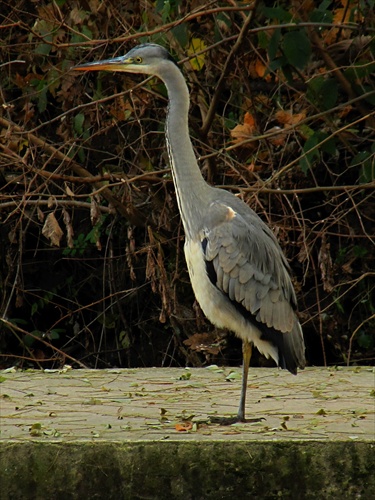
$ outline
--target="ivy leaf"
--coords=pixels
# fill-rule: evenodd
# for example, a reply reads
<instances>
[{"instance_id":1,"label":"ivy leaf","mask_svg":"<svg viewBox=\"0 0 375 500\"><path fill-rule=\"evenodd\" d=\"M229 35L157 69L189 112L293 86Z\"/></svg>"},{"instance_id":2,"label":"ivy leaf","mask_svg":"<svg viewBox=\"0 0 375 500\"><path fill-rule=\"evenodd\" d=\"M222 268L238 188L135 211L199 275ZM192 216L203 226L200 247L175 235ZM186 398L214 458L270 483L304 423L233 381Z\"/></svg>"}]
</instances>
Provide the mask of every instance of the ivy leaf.
<instances>
[{"instance_id":1,"label":"ivy leaf","mask_svg":"<svg viewBox=\"0 0 375 500\"><path fill-rule=\"evenodd\" d=\"M313 162L315 158L319 157L319 152L317 146L319 142L319 139L316 133L306 140L303 149L304 154L301 158L300 163L300 167L302 171L306 174Z\"/></svg>"},{"instance_id":2,"label":"ivy leaf","mask_svg":"<svg viewBox=\"0 0 375 500\"><path fill-rule=\"evenodd\" d=\"M43 56L47 56L50 54L52 46L49 44L44 43L40 43L36 48L35 50L35 54L41 55Z\"/></svg>"},{"instance_id":3,"label":"ivy leaf","mask_svg":"<svg viewBox=\"0 0 375 500\"><path fill-rule=\"evenodd\" d=\"M282 41L282 47L285 55L289 64L299 69L303 69L308 62L311 55L311 45L309 40L304 30L297 31L293 31L286 33Z\"/></svg>"},{"instance_id":4,"label":"ivy leaf","mask_svg":"<svg viewBox=\"0 0 375 500\"><path fill-rule=\"evenodd\" d=\"M312 22L319 23L332 23L333 21L333 14L331 10L329 10L331 5L331 0L323 0L319 6L319 7L313 10L309 16L309 20Z\"/></svg>"},{"instance_id":5,"label":"ivy leaf","mask_svg":"<svg viewBox=\"0 0 375 500\"><path fill-rule=\"evenodd\" d=\"M311 80L308 85L308 90L306 96L311 103L323 110L327 110L335 106L338 96L338 86L336 81L332 78L327 78L320 76Z\"/></svg>"},{"instance_id":6,"label":"ivy leaf","mask_svg":"<svg viewBox=\"0 0 375 500\"><path fill-rule=\"evenodd\" d=\"M45 86L40 90L40 92L38 96L38 102L37 104L38 110L41 114L42 113L46 110L48 103L47 94L48 88L49 87Z\"/></svg>"},{"instance_id":7,"label":"ivy leaf","mask_svg":"<svg viewBox=\"0 0 375 500\"><path fill-rule=\"evenodd\" d=\"M186 23L182 23L171 29L173 30L171 30L175 39L177 40L180 45L180 46L184 48L188 43L188 30L187 25Z\"/></svg>"},{"instance_id":8,"label":"ivy leaf","mask_svg":"<svg viewBox=\"0 0 375 500\"><path fill-rule=\"evenodd\" d=\"M268 55L271 62L275 60L277 53L279 49L281 34L281 30L276 28L269 42L268 49Z\"/></svg>"},{"instance_id":9,"label":"ivy leaf","mask_svg":"<svg viewBox=\"0 0 375 500\"><path fill-rule=\"evenodd\" d=\"M261 9L264 16L270 19L275 19L280 22L283 22L288 23L292 21L292 15L287 11L280 7L264 7Z\"/></svg>"},{"instance_id":10,"label":"ivy leaf","mask_svg":"<svg viewBox=\"0 0 375 500\"><path fill-rule=\"evenodd\" d=\"M84 131L83 128L85 117L83 113L78 113L74 118L74 128L75 132L79 135L82 135Z\"/></svg>"}]
</instances>

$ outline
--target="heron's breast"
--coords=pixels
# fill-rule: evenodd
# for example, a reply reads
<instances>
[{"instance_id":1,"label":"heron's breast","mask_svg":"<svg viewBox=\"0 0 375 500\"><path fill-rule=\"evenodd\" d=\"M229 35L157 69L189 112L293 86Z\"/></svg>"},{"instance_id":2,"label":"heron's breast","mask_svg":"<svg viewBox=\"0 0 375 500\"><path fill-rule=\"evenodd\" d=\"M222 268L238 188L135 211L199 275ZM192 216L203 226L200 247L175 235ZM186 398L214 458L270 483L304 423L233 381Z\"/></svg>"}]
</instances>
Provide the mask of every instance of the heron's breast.
<instances>
[{"instance_id":1,"label":"heron's breast","mask_svg":"<svg viewBox=\"0 0 375 500\"><path fill-rule=\"evenodd\" d=\"M220 328L227 328L237 333L245 328L243 318L237 315L235 310L229 301L215 285L211 281L208 276L202 246L200 241L188 240L185 244L185 255L191 282L195 296L202 310L208 319L215 325Z\"/></svg>"},{"instance_id":2,"label":"heron's breast","mask_svg":"<svg viewBox=\"0 0 375 500\"><path fill-rule=\"evenodd\" d=\"M194 293L197 300L204 313L211 322L221 328L226 327L226 317L220 312L220 293L212 283L208 276L202 246L200 241L188 240L190 241L186 241L184 249L190 278Z\"/></svg>"}]
</instances>

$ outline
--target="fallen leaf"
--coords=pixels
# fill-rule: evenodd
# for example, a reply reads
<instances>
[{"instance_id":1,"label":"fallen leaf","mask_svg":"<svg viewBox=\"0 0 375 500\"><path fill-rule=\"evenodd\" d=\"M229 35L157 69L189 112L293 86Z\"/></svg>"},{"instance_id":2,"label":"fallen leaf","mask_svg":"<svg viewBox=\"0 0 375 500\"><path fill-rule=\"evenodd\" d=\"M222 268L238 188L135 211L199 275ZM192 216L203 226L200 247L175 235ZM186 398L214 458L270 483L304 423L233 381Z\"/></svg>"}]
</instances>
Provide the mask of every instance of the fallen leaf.
<instances>
[{"instance_id":1,"label":"fallen leaf","mask_svg":"<svg viewBox=\"0 0 375 500\"><path fill-rule=\"evenodd\" d=\"M211 354L216 355L220 352L220 348L219 341L217 334L213 333L195 333L190 337L182 342L186 345L191 349L200 352L206 352Z\"/></svg>"},{"instance_id":2,"label":"fallen leaf","mask_svg":"<svg viewBox=\"0 0 375 500\"><path fill-rule=\"evenodd\" d=\"M264 78L265 75L267 71L267 67L263 62L262 60L258 59L257 59L255 63L255 71L259 78ZM271 78L271 74L267 75L266 79L267 81L267 77L270 78Z\"/></svg>"},{"instance_id":3,"label":"fallen leaf","mask_svg":"<svg viewBox=\"0 0 375 500\"><path fill-rule=\"evenodd\" d=\"M326 410L322 409L318 410L316 413L317 415L326 416L327 414Z\"/></svg>"},{"instance_id":4,"label":"fallen leaf","mask_svg":"<svg viewBox=\"0 0 375 500\"><path fill-rule=\"evenodd\" d=\"M181 432L186 432L191 430L193 426L192 422L185 422L181 424L176 424L175 427L176 431Z\"/></svg>"},{"instance_id":5,"label":"fallen leaf","mask_svg":"<svg viewBox=\"0 0 375 500\"><path fill-rule=\"evenodd\" d=\"M114 101L114 103L110 108L110 112L113 117L118 121L124 121L128 120L131 115L132 115L134 110L133 109L130 103L131 102L125 101L122 99L119 98Z\"/></svg>"},{"instance_id":6,"label":"fallen leaf","mask_svg":"<svg viewBox=\"0 0 375 500\"><path fill-rule=\"evenodd\" d=\"M346 29L340 29L340 26L347 23L352 22L359 24L363 22L364 18L361 12L358 8L356 3L352 0L341 0L342 7L334 10L333 13L333 24L337 26L337 28L333 28L327 32L324 36L324 40L327 45L330 45L336 41L337 34L340 30L341 38L349 38L351 34L351 30Z\"/></svg>"},{"instance_id":7,"label":"fallen leaf","mask_svg":"<svg viewBox=\"0 0 375 500\"><path fill-rule=\"evenodd\" d=\"M352 110L354 108L350 105L346 105L348 106L344 106L341 111L338 112L338 116L341 118L345 118Z\"/></svg>"},{"instance_id":8,"label":"fallen leaf","mask_svg":"<svg viewBox=\"0 0 375 500\"><path fill-rule=\"evenodd\" d=\"M252 137L256 129L256 125L255 118L250 113L246 112L244 118L243 124L239 124L230 131L231 135L233 139L233 143L237 144L243 141ZM250 147L252 150L255 146L255 142L246 144L246 147Z\"/></svg>"},{"instance_id":9,"label":"fallen leaf","mask_svg":"<svg viewBox=\"0 0 375 500\"><path fill-rule=\"evenodd\" d=\"M231 381L234 380L241 379L241 376L242 377L240 373L236 371L232 371L226 376L225 380L227 381Z\"/></svg>"},{"instance_id":10,"label":"fallen leaf","mask_svg":"<svg viewBox=\"0 0 375 500\"><path fill-rule=\"evenodd\" d=\"M275 117L277 121L281 124L286 125L294 125L306 118L306 112L302 112L297 114L293 114L293 113L289 111L280 110L275 113Z\"/></svg>"},{"instance_id":11,"label":"fallen leaf","mask_svg":"<svg viewBox=\"0 0 375 500\"><path fill-rule=\"evenodd\" d=\"M271 144L275 146L283 146L285 142L286 136L287 133L284 130L277 126L276 126L274 127L273 127L269 130L267 130L267 134L269 133L273 133L274 135L268 139Z\"/></svg>"}]
</instances>

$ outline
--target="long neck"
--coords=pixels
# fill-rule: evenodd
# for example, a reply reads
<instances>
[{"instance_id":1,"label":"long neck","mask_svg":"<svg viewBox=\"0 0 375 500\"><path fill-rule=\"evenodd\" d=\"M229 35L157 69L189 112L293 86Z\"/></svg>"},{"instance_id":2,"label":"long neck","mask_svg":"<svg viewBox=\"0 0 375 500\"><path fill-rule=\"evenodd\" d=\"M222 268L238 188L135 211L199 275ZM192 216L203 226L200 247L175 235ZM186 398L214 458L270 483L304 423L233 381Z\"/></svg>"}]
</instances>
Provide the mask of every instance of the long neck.
<instances>
[{"instance_id":1,"label":"long neck","mask_svg":"<svg viewBox=\"0 0 375 500\"><path fill-rule=\"evenodd\" d=\"M189 100L189 93L182 72L170 61L165 72L161 71L159 76L164 82L167 88L169 100L168 111L166 123L166 139L178 204L186 235L189 238L193 237L200 225L208 195L211 188L205 182L198 166L190 138L188 126Z\"/></svg>"}]
</instances>

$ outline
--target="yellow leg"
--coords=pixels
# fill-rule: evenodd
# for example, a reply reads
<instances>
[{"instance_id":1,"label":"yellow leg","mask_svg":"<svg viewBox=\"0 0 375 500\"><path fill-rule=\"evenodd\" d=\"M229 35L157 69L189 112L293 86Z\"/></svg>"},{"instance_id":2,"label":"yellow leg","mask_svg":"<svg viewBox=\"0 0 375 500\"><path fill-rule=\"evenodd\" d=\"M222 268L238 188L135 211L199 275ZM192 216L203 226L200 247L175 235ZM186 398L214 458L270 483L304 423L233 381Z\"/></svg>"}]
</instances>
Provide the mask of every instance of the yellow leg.
<instances>
[{"instance_id":1,"label":"yellow leg","mask_svg":"<svg viewBox=\"0 0 375 500\"><path fill-rule=\"evenodd\" d=\"M252 353L252 344L246 340L244 340L242 345L243 357L243 363L242 384L240 402L238 411L237 418L239 422L245 422L245 407L247 386L248 374L249 366Z\"/></svg>"}]
</instances>

